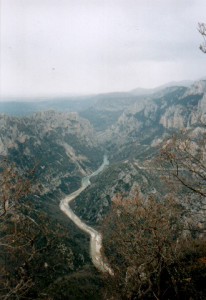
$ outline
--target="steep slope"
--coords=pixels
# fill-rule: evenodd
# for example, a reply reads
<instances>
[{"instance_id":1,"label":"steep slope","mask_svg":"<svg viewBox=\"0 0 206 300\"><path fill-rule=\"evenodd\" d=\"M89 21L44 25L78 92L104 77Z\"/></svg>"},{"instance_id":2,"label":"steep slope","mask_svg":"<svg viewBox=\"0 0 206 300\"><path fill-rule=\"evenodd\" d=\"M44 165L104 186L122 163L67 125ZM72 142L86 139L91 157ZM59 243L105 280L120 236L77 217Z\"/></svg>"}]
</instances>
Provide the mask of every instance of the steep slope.
<instances>
[{"instance_id":1,"label":"steep slope","mask_svg":"<svg viewBox=\"0 0 206 300\"><path fill-rule=\"evenodd\" d=\"M160 178L155 169L143 168L139 165L137 161L130 161L126 160L118 163L114 163L106 167L103 173L94 178L90 187L87 188L71 205L71 206L76 213L88 223L96 226L100 224L110 210L111 208L112 200L116 195L121 194L126 198L131 197L135 194L137 190L146 195L153 193L157 196L161 193L164 194L167 190L165 186L161 185Z\"/></svg>"},{"instance_id":2,"label":"steep slope","mask_svg":"<svg viewBox=\"0 0 206 300\"><path fill-rule=\"evenodd\" d=\"M102 94L95 96L96 102L88 108L80 112L80 115L88 119L94 127L96 131L100 132L100 133L106 130L106 129L114 124L125 110L136 102L138 102L138 98L139 99L143 100L139 97L128 92L128 93L124 92L120 93L121 92L118 93Z\"/></svg>"},{"instance_id":3,"label":"steep slope","mask_svg":"<svg viewBox=\"0 0 206 300\"><path fill-rule=\"evenodd\" d=\"M0 153L1 159L7 158L9 162L14 163L20 174L35 167L34 177L31 184L37 187L29 199L22 199L20 206L24 214L22 218L30 220L38 233L35 239L37 246L43 249L33 259L33 244L31 243L31 254L26 244L30 244L24 234L24 228L21 224L25 245L15 248L13 242L11 248L19 251L21 259L15 254L14 264L8 259L7 263L11 267L8 276L11 280L21 272L26 281L25 273L34 283L28 298L43 299L62 297L66 299L72 294L79 293L80 284L82 293L88 295L89 300L95 289L97 295L93 299L99 299L99 287L100 281L92 264L89 253L89 237L83 233L60 211L59 206L60 200L79 187L82 177L87 173L91 173L102 161L103 153L96 141L93 128L87 119L80 118L78 114L59 113L51 111L34 114L30 117L19 118L4 115L0 115ZM45 239L39 232L39 227L49 227L47 231L48 239L52 241L47 247L41 246ZM23 249L25 248L32 260L21 265ZM17 218L11 218L11 230L16 219L20 224L17 213ZM1 251L1 264L5 259L5 253ZM29 208L29 213L25 212L24 206ZM28 234L34 231L28 226ZM1 218L1 226L5 220ZM18 234L14 237L18 240ZM8 252L9 259L12 256Z\"/></svg>"},{"instance_id":4,"label":"steep slope","mask_svg":"<svg viewBox=\"0 0 206 300\"><path fill-rule=\"evenodd\" d=\"M78 182L82 176L89 172L101 162L102 157L102 153L97 144L92 127L88 121L79 117L77 113L59 113L51 111L34 114L30 117L19 118L0 115L0 152L2 157L7 157L10 161L15 162L18 168L24 170L28 170L36 165L36 175L41 183L41 196L53 192L57 189L68 193L77 186Z\"/></svg>"},{"instance_id":5,"label":"steep slope","mask_svg":"<svg viewBox=\"0 0 206 300\"><path fill-rule=\"evenodd\" d=\"M166 136L171 136L175 131L187 128L195 128L205 122L206 118L206 81L200 81L189 87L170 87L162 90L148 98L142 102L137 102L124 111L115 124L113 125L102 134L99 137L99 141L107 145L108 150L112 153L114 150L116 160L119 154L120 155L119 159L128 159L128 150L129 148L129 156L135 156L135 149L139 152L141 148L150 152L154 150L152 147L159 144Z\"/></svg>"},{"instance_id":6,"label":"steep slope","mask_svg":"<svg viewBox=\"0 0 206 300\"><path fill-rule=\"evenodd\" d=\"M160 179L165 175L163 171L158 172L158 163L154 165L154 161L167 140L174 134L182 130L191 137L198 139L206 132L205 126L206 116L206 81L200 81L188 88L184 87L170 87L163 90L152 96L148 102L141 103L136 103L123 112L116 123L99 136L99 141L106 146L109 154L110 164L105 172L98 177L92 184L73 204L75 211L88 222L92 224L99 224L110 209L112 199L116 194L121 193L127 197L132 193L136 187L144 194L153 193L161 197L169 192L164 184ZM198 215L197 219L202 219ZM198 207L192 208L198 210ZM201 212L202 216L205 214Z\"/></svg>"},{"instance_id":7,"label":"steep slope","mask_svg":"<svg viewBox=\"0 0 206 300\"><path fill-rule=\"evenodd\" d=\"M39 193L35 195L37 210L45 210L55 224L62 223L66 232L69 228L70 238L65 245L71 248L75 256L76 263L75 270L89 262L89 253L88 238L66 219L59 210L59 200L79 187L81 178L101 164L105 147L111 164L103 172L93 179L92 183L71 205L76 213L83 219L94 226L100 226L104 218L111 208L113 197L119 193L127 197L133 196L137 188L143 195L154 194L158 199L163 199L169 192L167 186L161 182L161 177L165 175L154 163L155 158L170 136L180 130L185 130L192 136L200 136L205 132L206 110L206 81L201 81L188 88L179 86L166 88L148 96L132 96L126 93L106 95L100 95L90 107L81 112L81 117L76 113L62 113L51 111L37 113L29 117L18 118L0 115L0 153L2 158L7 157L11 161L16 163L16 167L22 172L36 166L35 176L39 185ZM196 221L201 223L205 216L205 212L198 210ZM192 210L197 210L194 200ZM53 287L55 290L55 284L62 281L55 281ZM73 277L69 275L73 285ZM69 279L65 275L64 282ZM91 124L95 126L97 133Z\"/></svg>"}]
</instances>

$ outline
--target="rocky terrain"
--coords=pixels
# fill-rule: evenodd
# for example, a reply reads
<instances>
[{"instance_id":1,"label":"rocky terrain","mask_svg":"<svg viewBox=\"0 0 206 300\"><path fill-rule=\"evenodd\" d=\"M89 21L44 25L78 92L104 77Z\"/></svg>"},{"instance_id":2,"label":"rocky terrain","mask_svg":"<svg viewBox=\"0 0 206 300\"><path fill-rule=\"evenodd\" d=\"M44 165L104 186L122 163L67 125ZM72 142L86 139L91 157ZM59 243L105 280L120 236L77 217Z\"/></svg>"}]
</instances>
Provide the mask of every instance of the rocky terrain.
<instances>
[{"instance_id":1,"label":"rocky terrain","mask_svg":"<svg viewBox=\"0 0 206 300\"><path fill-rule=\"evenodd\" d=\"M7 157L10 161L15 162L18 168L25 171L35 167L36 175L41 183L41 196L51 192L59 188L67 193L76 187L82 176L89 172L98 165L102 158L102 153L97 144L94 134L94 130L88 121L79 117L77 113L59 113L51 111L37 113L29 117L20 118L3 115L0 116L0 153L2 157Z\"/></svg>"},{"instance_id":2,"label":"rocky terrain","mask_svg":"<svg viewBox=\"0 0 206 300\"><path fill-rule=\"evenodd\" d=\"M85 191L82 196L82 200L78 200L74 205L79 214L94 222L100 220L103 212L108 210L112 199L116 192L125 192L133 190L133 185L141 186L146 181L145 176L152 179L148 181L148 190L158 189L152 184L158 181L151 177L151 168L148 174L147 169L140 169L139 165L143 167L155 158L166 139L179 130L187 130L191 136L201 135L205 132L206 110L206 81L202 80L188 86L188 84L165 87L153 90L141 90L124 93L115 93L84 97L71 100L59 99L59 107L56 100L51 100L29 104L37 109L50 107L68 110L75 109L79 112L58 112L53 110L38 112L30 116L21 117L9 116L4 114L0 115L0 153L2 157L6 157L17 164L18 168L26 170L36 165L36 175L41 184L41 196L52 197L56 192L69 193L79 185L81 178L101 164L102 157L104 152L108 153L110 164L104 176L97 178L91 188L91 195ZM83 199L86 199L87 206L83 208ZM9 102L8 102L5 108L9 109Z\"/></svg>"},{"instance_id":3,"label":"rocky terrain","mask_svg":"<svg viewBox=\"0 0 206 300\"><path fill-rule=\"evenodd\" d=\"M136 102L123 112L115 124L101 135L101 140L111 143L111 141L118 146L130 142L134 142L138 140L141 144L155 145L163 139L166 135L170 135L172 132L186 128L195 128L205 122L206 106L206 81L200 81L195 83L190 87L169 87L152 95L148 96L142 101Z\"/></svg>"},{"instance_id":4,"label":"rocky terrain","mask_svg":"<svg viewBox=\"0 0 206 300\"><path fill-rule=\"evenodd\" d=\"M89 223L95 225L100 224L110 209L113 198L119 193L129 197L134 194L135 189L139 190L145 195L153 193L158 197L163 198L169 191L166 187L165 183L160 179L166 174L164 170L160 171L156 159L164 145L172 135L182 132L182 138L186 135L197 140L202 138L206 131L205 127L206 109L206 81L195 82L191 87L170 87L160 91L151 96L145 97L143 102L139 103L137 102L126 108L115 123L100 134L98 133L99 142L107 149L111 163L104 172L104 173L94 180L92 184L72 205L77 214L79 215ZM196 218L201 224L206 216L203 202L201 212L199 215L199 204L193 200L193 211L197 212Z\"/></svg>"},{"instance_id":5,"label":"rocky terrain","mask_svg":"<svg viewBox=\"0 0 206 300\"><path fill-rule=\"evenodd\" d=\"M119 194L123 195L125 199L133 197L137 190L145 199L149 195L153 195L161 201L176 190L175 184L169 186L165 180L170 177L168 166L162 168L158 159L161 151L171 142L171 136L178 133L181 138L187 137L192 139L195 154L206 131L205 125L206 119L206 81L199 81L189 86L185 85L170 86L151 91L139 90L123 93L115 93L71 99L50 100L36 103L28 103L23 110L24 104L16 102L0 103L0 153L1 159L7 158L10 163L14 163L20 173L25 173L34 168L34 176L36 189L32 197L37 212L43 211L51 221L54 227L63 226L62 232L68 232L69 238L64 238L64 247L73 255L73 269L68 269L64 266L59 269L59 273L65 276L58 279L54 276L52 288L67 282L67 289L78 290L78 282L85 282L86 289L94 279L93 291L99 289L94 269L91 269L91 262L89 256L89 237L80 231L59 209L60 200L80 187L81 179L91 173L101 165L104 154L107 154L110 164L97 176L91 178L91 184L70 204L75 213L88 224L100 230L103 221L111 209L113 199ZM198 198L191 194L185 189L181 189L176 195L180 205L183 205L190 214L184 217L186 222L194 222L201 230L205 228L206 212L206 201L200 202ZM205 169L205 144L203 140L203 150L200 162ZM205 189L205 171L202 181ZM190 201L184 204L185 195ZM90 277L90 283L84 280Z\"/></svg>"}]
</instances>

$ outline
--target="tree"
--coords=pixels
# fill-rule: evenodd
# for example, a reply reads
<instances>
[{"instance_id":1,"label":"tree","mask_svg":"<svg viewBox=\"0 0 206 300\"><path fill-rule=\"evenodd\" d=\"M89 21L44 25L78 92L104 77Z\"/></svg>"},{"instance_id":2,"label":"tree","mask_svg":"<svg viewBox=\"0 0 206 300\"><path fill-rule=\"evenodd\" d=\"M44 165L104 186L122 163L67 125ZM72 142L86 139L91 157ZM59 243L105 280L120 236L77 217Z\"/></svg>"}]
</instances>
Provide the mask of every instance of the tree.
<instances>
[{"instance_id":1,"label":"tree","mask_svg":"<svg viewBox=\"0 0 206 300\"><path fill-rule=\"evenodd\" d=\"M158 172L166 182L169 193L158 198L150 195L146 197L138 193L134 199L125 199L121 195L114 198L112 209L103 226L103 246L114 273L114 277L109 280L109 291L112 291L111 284L116 292L115 299L187 299L191 297L197 299L204 299L206 292L203 282L206 278L206 246L204 237L206 228L204 211L202 207L206 199L206 142L204 125L198 134L191 131L182 133L164 141L158 161L154 164L158 164Z\"/></svg>"},{"instance_id":2,"label":"tree","mask_svg":"<svg viewBox=\"0 0 206 300\"><path fill-rule=\"evenodd\" d=\"M114 272L114 276L105 278L106 286L105 299L190 299L204 299L206 291L204 283L206 279L206 246L204 240L192 240L190 236L184 236L185 225L182 216L182 209L172 197L160 203L155 197L150 197L146 200L138 195L130 201L119 196L114 200L112 210L104 224L103 231L103 243L104 251Z\"/></svg>"},{"instance_id":3,"label":"tree","mask_svg":"<svg viewBox=\"0 0 206 300\"><path fill-rule=\"evenodd\" d=\"M161 165L163 170L167 170L167 174L171 176L172 180L175 184L180 183L180 186L184 186L186 188L191 192L197 194L201 199L206 197L206 133L203 128L203 132L201 131L199 135L191 136L186 130L178 135L174 135L173 137L166 141L162 149L161 149L159 162Z\"/></svg>"},{"instance_id":4,"label":"tree","mask_svg":"<svg viewBox=\"0 0 206 300\"><path fill-rule=\"evenodd\" d=\"M25 299L28 297L34 299L48 299L49 292L48 287L59 277L73 269L73 264L74 256L71 249L66 243L68 237L68 233L65 234L60 226L51 222L45 213L39 211L36 207L37 203L33 200L33 192L37 193L34 177L35 169L23 174L13 165L4 160L1 165L0 180L0 197L1 203L0 226L0 298L4 300L9 299Z\"/></svg>"},{"instance_id":5,"label":"tree","mask_svg":"<svg viewBox=\"0 0 206 300\"><path fill-rule=\"evenodd\" d=\"M136 198L127 200L118 195L114 200L112 211L105 222L103 231L104 241L104 249L114 272L114 276L110 281L113 285L113 289L117 292L120 299L147 299L154 298L159 299L163 294L167 295L169 293L177 296L177 285L175 279L176 273L171 271L171 267L178 258L180 254L179 250L183 224L180 217L181 211L179 207L172 198L168 198L165 202L160 202L151 196L146 199L142 197L137 193ZM163 283L162 277L166 278ZM166 281L170 287L169 291Z\"/></svg>"},{"instance_id":6,"label":"tree","mask_svg":"<svg viewBox=\"0 0 206 300\"><path fill-rule=\"evenodd\" d=\"M177 134L170 139L166 141L160 153L160 161L163 168L167 170L170 175L189 190L197 194L202 197L206 197L206 132L203 127L203 131L198 135L190 135L186 130L178 135Z\"/></svg>"},{"instance_id":7,"label":"tree","mask_svg":"<svg viewBox=\"0 0 206 300\"><path fill-rule=\"evenodd\" d=\"M25 259L23 256L24 250L28 250L28 247L32 240L32 236L28 238L21 230L21 235L18 227L24 226L28 230L28 221L35 221L24 214L24 220L22 220L23 215L20 209L20 204L28 195L31 191L31 183L29 177L33 174L33 170L29 173L27 177L20 175L14 165L7 163L9 162L5 159L1 162L0 185L0 261L0 269L1 275L0 284L1 288L0 293L2 299L12 299L16 295L22 295L33 285L30 279L25 280L17 278L11 278L10 272L14 271L18 264L14 260L19 260L20 261L19 265L21 266L23 260L18 256L22 252L22 258Z\"/></svg>"},{"instance_id":8,"label":"tree","mask_svg":"<svg viewBox=\"0 0 206 300\"><path fill-rule=\"evenodd\" d=\"M198 23L198 30L202 36L203 38L203 42L200 46L200 50L204 53L206 53L206 23Z\"/></svg>"},{"instance_id":9,"label":"tree","mask_svg":"<svg viewBox=\"0 0 206 300\"><path fill-rule=\"evenodd\" d=\"M31 180L33 176L34 172L33 168L25 177L25 174L21 176L14 164L9 164L9 162L5 159L1 162L0 167L0 218L4 217L8 211L12 214L13 209L18 206L22 199L29 195L31 192L32 186L33 188L35 184L31 185Z\"/></svg>"},{"instance_id":10,"label":"tree","mask_svg":"<svg viewBox=\"0 0 206 300\"><path fill-rule=\"evenodd\" d=\"M164 178L168 187L170 187L171 192L175 193L178 200L184 208L184 217L188 224L190 223L190 228L188 227L192 235L200 236L204 236L206 232L206 215L203 208L206 204L206 133L203 125L198 135L186 130L178 135L177 134L168 140L164 142L164 146L162 147L158 161L158 163L164 171Z\"/></svg>"}]
</instances>

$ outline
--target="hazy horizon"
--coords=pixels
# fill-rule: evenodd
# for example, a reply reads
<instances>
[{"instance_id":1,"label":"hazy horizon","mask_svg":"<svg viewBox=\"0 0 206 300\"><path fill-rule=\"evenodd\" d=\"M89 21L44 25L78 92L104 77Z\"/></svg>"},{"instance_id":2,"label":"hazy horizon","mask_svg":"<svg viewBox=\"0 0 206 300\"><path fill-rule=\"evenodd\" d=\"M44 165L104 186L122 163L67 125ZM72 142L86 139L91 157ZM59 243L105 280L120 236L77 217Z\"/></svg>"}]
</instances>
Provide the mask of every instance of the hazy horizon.
<instances>
[{"instance_id":1,"label":"hazy horizon","mask_svg":"<svg viewBox=\"0 0 206 300\"><path fill-rule=\"evenodd\" d=\"M51 95L47 94L43 95L44 94L38 95L4 95L1 97L3 101L8 99L13 101L17 100L17 101L26 99L25 100L29 99L34 100L34 99L43 100L58 98L75 98L76 101L76 98L93 97L101 95L113 94L118 93L122 94L126 93L130 93L134 92L139 89L141 96L141 92L142 90L142 95L149 93L150 91L155 92L155 90L161 89L162 88L163 89L167 87L178 86L185 86L185 87L189 86L198 81L205 80L206 80L206 75L205 77L199 78L195 80L187 80L168 82L158 86L156 86L153 88L149 88L135 87L129 90L112 91L108 92L90 93L74 94L70 93L64 94L55 94Z\"/></svg>"},{"instance_id":2,"label":"hazy horizon","mask_svg":"<svg viewBox=\"0 0 206 300\"><path fill-rule=\"evenodd\" d=\"M199 46L202 42L202 38L197 29L198 22L204 22L206 5L205 0L181 0L160 0L156 1L146 0L90 0L87 4L82 0L1 0L1 81L0 94L1 98L10 97L55 97L78 96L116 92L126 92L136 88L142 88L151 89L173 81L195 80L205 77L205 70L206 56L199 50Z\"/></svg>"}]
</instances>

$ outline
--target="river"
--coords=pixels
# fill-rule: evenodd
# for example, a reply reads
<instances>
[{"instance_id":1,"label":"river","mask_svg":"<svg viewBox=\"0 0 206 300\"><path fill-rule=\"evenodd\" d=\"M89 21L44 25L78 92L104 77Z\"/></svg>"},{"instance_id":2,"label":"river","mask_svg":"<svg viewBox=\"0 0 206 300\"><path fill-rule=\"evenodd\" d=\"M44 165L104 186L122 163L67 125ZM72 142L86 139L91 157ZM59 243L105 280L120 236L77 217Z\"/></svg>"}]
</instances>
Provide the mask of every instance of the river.
<instances>
[{"instance_id":1,"label":"river","mask_svg":"<svg viewBox=\"0 0 206 300\"><path fill-rule=\"evenodd\" d=\"M91 184L90 179L90 178L95 176L99 174L103 170L106 165L109 165L108 157L105 154L104 157L102 165L94 172L90 175L87 176L82 179L80 188L74 192L70 194L60 201L60 209L78 226L81 230L90 235L90 254L92 261L96 268L100 270L102 272L106 272L110 274L111 275L113 275L113 272L106 261L106 258L102 255L101 251L102 243L102 234L97 231L83 222L73 211L69 205L69 203L75 199L78 196Z\"/></svg>"}]
</instances>

